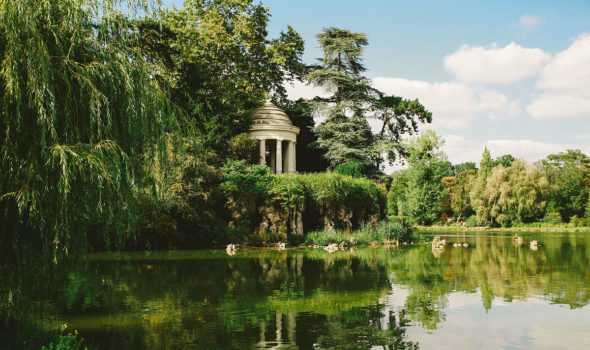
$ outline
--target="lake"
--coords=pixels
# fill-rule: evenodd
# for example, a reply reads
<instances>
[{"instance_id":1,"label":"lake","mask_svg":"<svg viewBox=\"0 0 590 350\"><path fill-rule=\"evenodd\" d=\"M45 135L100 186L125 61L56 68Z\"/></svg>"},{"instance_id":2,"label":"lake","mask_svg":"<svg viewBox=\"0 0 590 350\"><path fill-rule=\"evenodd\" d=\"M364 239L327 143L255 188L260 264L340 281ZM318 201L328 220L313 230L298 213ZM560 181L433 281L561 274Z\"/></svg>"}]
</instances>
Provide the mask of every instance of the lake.
<instances>
[{"instance_id":1,"label":"lake","mask_svg":"<svg viewBox=\"0 0 590 350\"><path fill-rule=\"evenodd\" d=\"M76 330L90 349L244 349L263 348L286 349L544 349L590 349L590 233L524 233L525 241L536 239L541 243L535 251L529 244L515 245L509 235L484 234L476 236L447 236L448 241L466 243L469 247L454 247L450 244L442 251L433 251L430 245L404 246L399 248L369 247L328 253L320 249L241 249L231 257L223 250L91 254L83 262L61 267L50 279L48 287L34 293L27 308L29 323L49 328L67 324L68 329ZM32 330L0 335L5 345L23 341Z\"/></svg>"}]
</instances>

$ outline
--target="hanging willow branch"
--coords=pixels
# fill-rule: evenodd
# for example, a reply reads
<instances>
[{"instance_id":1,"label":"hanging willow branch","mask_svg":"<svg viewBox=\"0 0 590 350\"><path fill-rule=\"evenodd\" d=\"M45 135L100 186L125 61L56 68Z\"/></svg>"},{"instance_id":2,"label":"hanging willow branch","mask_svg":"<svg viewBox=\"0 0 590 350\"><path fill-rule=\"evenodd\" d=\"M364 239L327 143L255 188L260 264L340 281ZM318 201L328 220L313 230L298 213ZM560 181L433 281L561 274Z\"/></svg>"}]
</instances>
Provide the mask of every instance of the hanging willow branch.
<instances>
[{"instance_id":1,"label":"hanging willow branch","mask_svg":"<svg viewBox=\"0 0 590 350\"><path fill-rule=\"evenodd\" d=\"M35 243L56 253L67 252L74 244L86 241L88 233L95 233L106 246L121 241L134 223L136 215L135 194L145 168L145 160L164 159L163 155L152 157L145 155L157 151L164 152L167 147L160 147L166 134L177 128L177 120L165 94L160 90L150 75L143 60L130 49L133 36L128 33L125 25L131 15L151 13L159 4L146 0L117 1L112 0L0 0L0 238L4 246L17 248L31 240L40 240ZM123 5L127 11L125 17L119 10Z\"/></svg>"}]
</instances>

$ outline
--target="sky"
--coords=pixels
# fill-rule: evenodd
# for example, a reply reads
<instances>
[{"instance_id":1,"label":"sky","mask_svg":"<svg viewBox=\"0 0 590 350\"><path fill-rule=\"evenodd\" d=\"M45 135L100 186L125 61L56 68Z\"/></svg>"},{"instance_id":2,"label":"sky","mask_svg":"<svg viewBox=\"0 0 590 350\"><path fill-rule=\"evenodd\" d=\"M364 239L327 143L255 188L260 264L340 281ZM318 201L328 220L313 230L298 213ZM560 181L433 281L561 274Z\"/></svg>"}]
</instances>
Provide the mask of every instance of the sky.
<instances>
[{"instance_id":1,"label":"sky","mask_svg":"<svg viewBox=\"0 0 590 350\"><path fill-rule=\"evenodd\" d=\"M436 131L445 138L444 150L452 162L479 161L484 147L489 147L493 157L508 153L532 162L554 153L576 148L590 155L590 0L530 1L417 0L411 1L369 0L260 0L270 11L269 37L275 37L290 25L301 34L306 44L304 62L313 63L321 54L315 36L324 28L333 26L366 33L369 41L364 57L373 86L386 93L419 100L433 113L433 123L425 127ZM288 88L290 98L312 97L323 92L314 87L297 84ZM182 0L170 0L167 5L181 6Z\"/></svg>"}]
</instances>

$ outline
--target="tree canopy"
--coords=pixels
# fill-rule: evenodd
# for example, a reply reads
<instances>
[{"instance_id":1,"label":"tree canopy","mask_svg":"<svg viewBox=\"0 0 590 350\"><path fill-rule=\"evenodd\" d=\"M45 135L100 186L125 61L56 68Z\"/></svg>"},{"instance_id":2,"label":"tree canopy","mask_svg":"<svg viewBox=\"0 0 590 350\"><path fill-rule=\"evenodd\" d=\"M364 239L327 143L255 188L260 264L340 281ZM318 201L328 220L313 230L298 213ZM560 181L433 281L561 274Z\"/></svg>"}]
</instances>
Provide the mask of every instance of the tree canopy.
<instances>
[{"instance_id":1,"label":"tree canopy","mask_svg":"<svg viewBox=\"0 0 590 350\"><path fill-rule=\"evenodd\" d=\"M140 52L147 57L158 80L170 93L172 102L181 107L194 123L206 147L223 155L231 138L247 130L250 123L250 114L270 96L280 100L286 97L284 82L300 78L306 69L301 60L304 44L298 33L290 26L275 39L269 39L267 29L270 15L267 8L250 0L238 1L210 0L186 0L183 9L168 10L133 23L140 38L138 42Z\"/></svg>"},{"instance_id":2,"label":"tree canopy","mask_svg":"<svg viewBox=\"0 0 590 350\"><path fill-rule=\"evenodd\" d=\"M134 191L142 181L145 153L155 152L166 132L176 130L177 119L167 97L152 78L143 58L131 50L118 7L119 1L50 0L0 1L0 64L1 106L0 113L0 167L4 170L0 176L0 203L3 246L22 247L30 229L38 233L35 239L54 251L67 252L71 243L80 240L88 232L98 232L106 244L115 243L134 226ZM150 11L151 2L128 1L129 13Z\"/></svg>"}]
</instances>

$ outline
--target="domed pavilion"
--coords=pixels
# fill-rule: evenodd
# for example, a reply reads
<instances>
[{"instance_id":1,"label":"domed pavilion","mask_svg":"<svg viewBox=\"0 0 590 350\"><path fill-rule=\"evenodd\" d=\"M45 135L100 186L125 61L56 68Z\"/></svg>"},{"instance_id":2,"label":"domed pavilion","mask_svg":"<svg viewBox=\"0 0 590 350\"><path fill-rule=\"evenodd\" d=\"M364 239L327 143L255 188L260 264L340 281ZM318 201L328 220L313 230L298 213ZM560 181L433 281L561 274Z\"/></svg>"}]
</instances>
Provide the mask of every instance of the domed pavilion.
<instances>
[{"instance_id":1,"label":"domed pavilion","mask_svg":"<svg viewBox=\"0 0 590 350\"><path fill-rule=\"evenodd\" d=\"M271 102L266 102L263 106L254 111L253 116L253 120L249 130L249 137L259 141L260 164L270 166L272 172L277 174L284 173L296 173L296 142L300 129L295 127L286 113Z\"/></svg>"}]
</instances>

